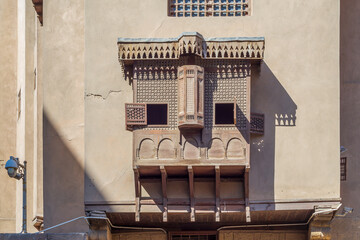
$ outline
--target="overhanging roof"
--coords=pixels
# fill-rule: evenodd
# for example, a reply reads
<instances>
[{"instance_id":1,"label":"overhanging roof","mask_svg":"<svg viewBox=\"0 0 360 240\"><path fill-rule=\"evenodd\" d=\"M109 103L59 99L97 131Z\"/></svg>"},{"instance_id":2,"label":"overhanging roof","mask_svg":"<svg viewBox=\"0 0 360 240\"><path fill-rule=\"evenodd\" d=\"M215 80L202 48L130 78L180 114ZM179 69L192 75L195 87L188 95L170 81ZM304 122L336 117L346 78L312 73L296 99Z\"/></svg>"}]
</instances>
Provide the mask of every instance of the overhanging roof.
<instances>
[{"instance_id":1,"label":"overhanging roof","mask_svg":"<svg viewBox=\"0 0 360 240\"><path fill-rule=\"evenodd\" d=\"M181 55L190 54L194 54L204 59L249 59L260 60L264 58L265 41L264 37L235 37L219 38L213 37L209 38L205 38L200 34L196 32L185 32L176 38L118 38L119 56L119 60L122 62L137 60L164 59L179 59Z\"/></svg>"}]
</instances>

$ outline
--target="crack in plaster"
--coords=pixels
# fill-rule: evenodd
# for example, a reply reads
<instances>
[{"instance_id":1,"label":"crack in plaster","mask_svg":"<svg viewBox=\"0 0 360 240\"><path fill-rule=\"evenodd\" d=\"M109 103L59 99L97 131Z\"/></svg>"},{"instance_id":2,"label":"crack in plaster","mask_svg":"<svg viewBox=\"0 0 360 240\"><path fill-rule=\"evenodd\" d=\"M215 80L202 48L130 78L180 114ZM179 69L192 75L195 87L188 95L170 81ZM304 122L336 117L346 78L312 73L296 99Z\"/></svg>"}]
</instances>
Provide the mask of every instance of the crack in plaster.
<instances>
[{"instance_id":1,"label":"crack in plaster","mask_svg":"<svg viewBox=\"0 0 360 240\"><path fill-rule=\"evenodd\" d=\"M103 100L105 100L111 95L109 94L116 93L121 93L121 90L110 90L106 95L106 96L101 95L103 94L93 93L87 93L86 92L85 97L90 97L99 98Z\"/></svg>"}]
</instances>

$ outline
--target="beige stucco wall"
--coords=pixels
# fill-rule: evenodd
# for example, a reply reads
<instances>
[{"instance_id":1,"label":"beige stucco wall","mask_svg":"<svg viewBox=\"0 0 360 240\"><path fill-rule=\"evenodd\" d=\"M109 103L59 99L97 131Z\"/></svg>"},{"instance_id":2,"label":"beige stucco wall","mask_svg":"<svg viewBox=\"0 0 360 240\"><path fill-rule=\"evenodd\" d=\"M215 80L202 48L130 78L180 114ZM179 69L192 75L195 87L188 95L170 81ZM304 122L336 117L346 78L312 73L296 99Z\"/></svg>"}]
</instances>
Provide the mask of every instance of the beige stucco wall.
<instances>
[{"instance_id":1,"label":"beige stucco wall","mask_svg":"<svg viewBox=\"0 0 360 240\"><path fill-rule=\"evenodd\" d=\"M359 173L360 167L359 163L360 153L360 127L359 129L360 121L360 51L358 47L353 47L358 45L360 41L360 31L357 27L360 23L360 18L358 13L360 10L360 2L355 0L342 0L341 3L340 60L340 75L341 83L340 87L341 93L341 120L340 124L341 134L341 145L348 149L340 157L347 157L347 180L341 182L341 194L343 206L354 208L354 212L343 217L338 217L333 221L332 230L333 230L332 237L336 240L360 239L360 231L359 227L360 221L360 207L359 194L360 190L359 179Z\"/></svg>"},{"instance_id":2,"label":"beige stucco wall","mask_svg":"<svg viewBox=\"0 0 360 240\"><path fill-rule=\"evenodd\" d=\"M16 181L8 177L4 167L10 155L15 155L16 151L16 109L17 103L16 99L17 65L17 31L16 27L17 21L17 2L12 0L0 1L0 44L1 48L0 55L0 113L1 118L0 123L0 131L1 135L0 142L0 205L0 232L15 232L15 215L16 197L15 195Z\"/></svg>"},{"instance_id":3,"label":"beige stucco wall","mask_svg":"<svg viewBox=\"0 0 360 240\"><path fill-rule=\"evenodd\" d=\"M131 168L132 154L132 135L124 129L124 102L132 102L132 90L128 82L124 80L118 60L116 43L118 37L175 37L185 31L197 31L205 37L263 36L266 40L265 58L258 73L253 77L252 92L252 111L266 113L266 136L252 139L250 183L250 200L271 200L316 199L339 198L339 69L338 65L339 51L339 2L335 0L303 1L261 0L253 1L253 12L251 17L229 18L175 18L167 17L167 1L124 1L105 0L100 5L98 1L90 0L85 3L85 99L85 152L87 180L85 186L85 201L134 201L133 172ZM295 126L275 126L275 114L296 114Z\"/></svg>"},{"instance_id":4,"label":"beige stucco wall","mask_svg":"<svg viewBox=\"0 0 360 240\"><path fill-rule=\"evenodd\" d=\"M83 203L84 199L84 75L84 0L66 0L64 1L43 1L44 24L42 28L41 44L42 60L43 98L44 144L43 148L44 168L44 218L45 228L84 215ZM79 221L54 230L58 232L69 231L74 232L87 230L85 221Z\"/></svg>"}]
</instances>

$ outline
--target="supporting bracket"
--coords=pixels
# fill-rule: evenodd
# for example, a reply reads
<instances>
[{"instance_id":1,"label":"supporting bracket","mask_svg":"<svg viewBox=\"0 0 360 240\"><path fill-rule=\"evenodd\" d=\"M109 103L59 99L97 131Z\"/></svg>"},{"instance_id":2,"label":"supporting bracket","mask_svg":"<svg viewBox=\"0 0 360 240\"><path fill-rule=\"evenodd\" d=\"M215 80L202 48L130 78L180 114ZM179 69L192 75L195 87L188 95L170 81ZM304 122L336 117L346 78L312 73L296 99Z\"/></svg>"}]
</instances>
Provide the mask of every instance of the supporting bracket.
<instances>
[{"instance_id":1,"label":"supporting bracket","mask_svg":"<svg viewBox=\"0 0 360 240\"><path fill-rule=\"evenodd\" d=\"M188 166L189 183L189 187L190 203L190 207L191 211L190 214L190 218L191 222L195 222L195 209L194 192L194 175L192 166Z\"/></svg>"},{"instance_id":2,"label":"supporting bracket","mask_svg":"<svg viewBox=\"0 0 360 240\"><path fill-rule=\"evenodd\" d=\"M166 170L164 166L160 166L161 178L162 187L163 203L163 222L167 222L168 218L168 208L167 201L168 203L167 192L167 174Z\"/></svg>"},{"instance_id":3,"label":"supporting bracket","mask_svg":"<svg viewBox=\"0 0 360 240\"><path fill-rule=\"evenodd\" d=\"M215 200L216 204L215 209L215 220L216 222L220 222L220 188L220 169L219 165L216 165L215 168L215 177L216 175L215 184L215 195L216 199Z\"/></svg>"},{"instance_id":4,"label":"supporting bracket","mask_svg":"<svg viewBox=\"0 0 360 240\"><path fill-rule=\"evenodd\" d=\"M140 201L141 191L140 176L139 171L137 167L134 167L135 183L135 197L136 195L135 203L135 221L138 222L140 221Z\"/></svg>"}]
</instances>

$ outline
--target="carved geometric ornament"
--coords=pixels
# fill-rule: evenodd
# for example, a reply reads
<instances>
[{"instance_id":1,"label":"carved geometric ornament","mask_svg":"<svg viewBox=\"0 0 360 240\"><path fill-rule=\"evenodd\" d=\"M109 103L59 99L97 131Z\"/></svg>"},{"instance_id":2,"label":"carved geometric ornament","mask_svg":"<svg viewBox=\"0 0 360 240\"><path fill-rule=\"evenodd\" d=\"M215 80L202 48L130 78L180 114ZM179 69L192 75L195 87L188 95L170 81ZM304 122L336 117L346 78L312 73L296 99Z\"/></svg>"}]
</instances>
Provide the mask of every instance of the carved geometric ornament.
<instances>
[{"instance_id":1,"label":"carved geometric ornament","mask_svg":"<svg viewBox=\"0 0 360 240\"><path fill-rule=\"evenodd\" d=\"M218 38L205 38L200 34L196 32L186 32L175 38L118 38L119 58L120 62L137 60L160 59L179 59L181 55L190 54L194 54L204 59L249 59L260 60L264 58L265 40L263 37L240 37Z\"/></svg>"},{"instance_id":2,"label":"carved geometric ornament","mask_svg":"<svg viewBox=\"0 0 360 240\"><path fill-rule=\"evenodd\" d=\"M264 114L252 113L251 114L250 129L250 133L259 134L263 135L264 133Z\"/></svg>"}]
</instances>

